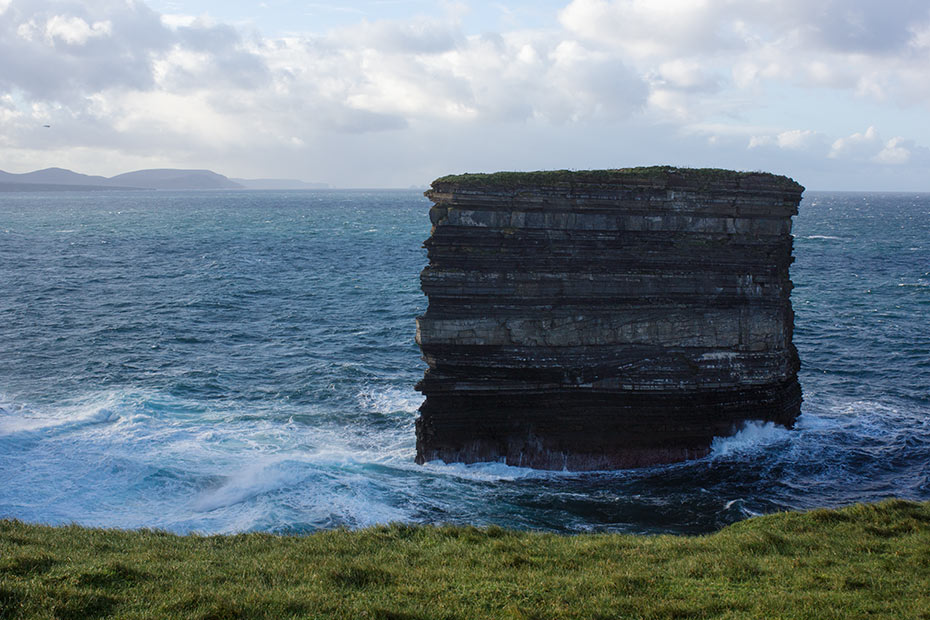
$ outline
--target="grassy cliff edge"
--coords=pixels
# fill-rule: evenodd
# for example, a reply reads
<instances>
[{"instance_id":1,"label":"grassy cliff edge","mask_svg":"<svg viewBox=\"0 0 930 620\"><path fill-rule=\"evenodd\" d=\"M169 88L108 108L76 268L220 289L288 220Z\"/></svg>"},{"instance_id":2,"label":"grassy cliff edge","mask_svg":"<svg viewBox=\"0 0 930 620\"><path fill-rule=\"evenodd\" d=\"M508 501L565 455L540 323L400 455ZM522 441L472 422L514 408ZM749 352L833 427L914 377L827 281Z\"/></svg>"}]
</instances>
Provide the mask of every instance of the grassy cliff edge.
<instances>
[{"instance_id":1,"label":"grassy cliff edge","mask_svg":"<svg viewBox=\"0 0 930 620\"><path fill-rule=\"evenodd\" d=\"M764 188L801 193L805 188L791 178L759 171L740 171L712 168L681 168L665 165L595 170L549 170L524 172L514 171L503 171L491 173L470 173L447 175L434 180L431 185L432 189L517 189L535 187L550 187L579 184L588 185L648 186L694 188L736 188L745 186L756 191Z\"/></svg>"},{"instance_id":2,"label":"grassy cliff edge","mask_svg":"<svg viewBox=\"0 0 930 620\"><path fill-rule=\"evenodd\" d=\"M889 500L832 510L774 514L740 522L711 535L694 537L599 534L568 536L491 528L390 525L357 531L337 530L296 537L254 533L230 536L178 536L156 531L130 531L32 525L0 520L0 618L371 618L394 619L538 618L859 618L930 618L930 504Z\"/></svg>"}]
</instances>

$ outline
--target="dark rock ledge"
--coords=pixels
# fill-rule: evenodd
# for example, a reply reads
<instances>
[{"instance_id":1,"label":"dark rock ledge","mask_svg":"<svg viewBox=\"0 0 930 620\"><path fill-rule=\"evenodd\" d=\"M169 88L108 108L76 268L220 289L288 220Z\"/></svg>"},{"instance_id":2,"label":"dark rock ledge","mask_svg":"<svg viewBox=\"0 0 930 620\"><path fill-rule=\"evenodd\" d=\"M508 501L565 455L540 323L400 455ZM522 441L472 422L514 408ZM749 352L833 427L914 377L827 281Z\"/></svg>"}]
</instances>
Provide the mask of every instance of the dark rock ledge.
<instances>
[{"instance_id":1,"label":"dark rock ledge","mask_svg":"<svg viewBox=\"0 0 930 620\"><path fill-rule=\"evenodd\" d=\"M417 322L417 340L429 368L417 387L426 397L417 422L417 461L469 462L503 460L510 464L549 469L588 470L643 466L706 456L713 437L733 434L745 420L771 421L790 427L800 412L799 360L792 338L789 266L792 261L791 221L804 188L784 176L721 170L655 167L599 171L471 174L438 178L426 194L435 204L429 211L434 228L426 244L430 261L420 278L430 305Z\"/></svg>"}]
</instances>

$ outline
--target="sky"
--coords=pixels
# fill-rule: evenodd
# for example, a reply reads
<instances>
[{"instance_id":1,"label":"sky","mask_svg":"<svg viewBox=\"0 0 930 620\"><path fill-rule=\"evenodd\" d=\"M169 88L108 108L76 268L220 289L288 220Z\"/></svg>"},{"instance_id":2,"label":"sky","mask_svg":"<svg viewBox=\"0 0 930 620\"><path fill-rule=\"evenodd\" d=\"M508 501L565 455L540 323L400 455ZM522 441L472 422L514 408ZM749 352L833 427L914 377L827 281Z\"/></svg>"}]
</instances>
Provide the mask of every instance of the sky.
<instances>
[{"instance_id":1,"label":"sky","mask_svg":"<svg viewBox=\"0 0 930 620\"><path fill-rule=\"evenodd\" d=\"M232 177L298 179L341 187L419 187L444 174L506 170L591 169L663 164L767 171L788 175L812 190L930 191L930 2L919 0L549 0L502 2L395 0L318 1L278 0L0 0L0 171L23 172L54 166L107 176L141 168L204 168Z\"/></svg>"}]
</instances>

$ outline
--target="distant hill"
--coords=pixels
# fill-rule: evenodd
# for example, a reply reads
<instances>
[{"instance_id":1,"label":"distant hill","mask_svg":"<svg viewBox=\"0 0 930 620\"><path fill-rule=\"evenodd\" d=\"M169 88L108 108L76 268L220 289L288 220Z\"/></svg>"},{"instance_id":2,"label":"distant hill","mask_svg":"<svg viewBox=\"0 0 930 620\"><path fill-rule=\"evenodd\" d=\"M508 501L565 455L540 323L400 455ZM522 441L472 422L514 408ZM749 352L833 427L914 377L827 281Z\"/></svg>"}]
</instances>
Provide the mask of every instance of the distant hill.
<instances>
[{"instance_id":1,"label":"distant hill","mask_svg":"<svg viewBox=\"0 0 930 620\"><path fill-rule=\"evenodd\" d=\"M59 191L102 191L125 190L142 190L143 188L120 187L114 186L96 185L80 183L78 184L15 182L5 182L0 176L0 193L5 192L36 192Z\"/></svg>"},{"instance_id":2,"label":"distant hill","mask_svg":"<svg viewBox=\"0 0 930 620\"><path fill-rule=\"evenodd\" d=\"M48 168L21 174L0 171L0 191L66 191L124 189L188 190L245 189L327 189L328 183L310 183L293 179L232 179L209 170L167 169L145 169L108 177L87 175L60 168Z\"/></svg>"},{"instance_id":3,"label":"distant hill","mask_svg":"<svg viewBox=\"0 0 930 620\"><path fill-rule=\"evenodd\" d=\"M208 170L158 169L133 171L109 178L109 182L116 185L148 188L153 189L185 190L192 189L244 189L243 185L235 182L224 176Z\"/></svg>"},{"instance_id":4,"label":"distant hill","mask_svg":"<svg viewBox=\"0 0 930 620\"><path fill-rule=\"evenodd\" d=\"M198 189L329 189L328 183L309 183L295 179L231 179L210 170L189 170L166 168L128 172L110 178L83 174L62 168L48 168L20 174L0 171L0 192L105 190L110 189L175 189L179 190Z\"/></svg>"},{"instance_id":5,"label":"distant hill","mask_svg":"<svg viewBox=\"0 0 930 620\"><path fill-rule=\"evenodd\" d=\"M102 176L92 176L73 172L65 169L54 167L22 174L13 174L0 171L0 183L58 185L81 186L109 186L109 180Z\"/></svg>"}]
</instances>

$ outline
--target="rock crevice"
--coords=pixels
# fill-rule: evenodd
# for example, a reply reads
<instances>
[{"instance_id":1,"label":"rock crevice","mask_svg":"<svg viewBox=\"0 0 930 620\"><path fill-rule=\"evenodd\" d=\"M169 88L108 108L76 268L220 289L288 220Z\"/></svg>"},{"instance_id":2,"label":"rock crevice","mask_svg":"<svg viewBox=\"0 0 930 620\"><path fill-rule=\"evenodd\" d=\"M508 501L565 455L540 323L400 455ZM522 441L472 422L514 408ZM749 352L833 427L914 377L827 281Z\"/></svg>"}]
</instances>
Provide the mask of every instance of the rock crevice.
<instances>
[{"instance_id":1,"label":"rock crevice","mask_svg":"<svg viewBox=\"0 0 930 620\"><path fill-rule=\"evenodd\" d=\"M417 422L417 461L471 462L493 460L537 468L583 470L650 465L707 455L713 437L732 434L744 420L764 420L790 426L800 412L799 360L792 339L789 266L792 261L791 215L796 214L803 188L789 178L769 174L661 167L579 172L504 173L442 177L432 183L431 236L425 243L430 261L420 278L430 305L417 322L417 340L429 369L417 387L426 397Z\"/></svg>"}]
</instances>

